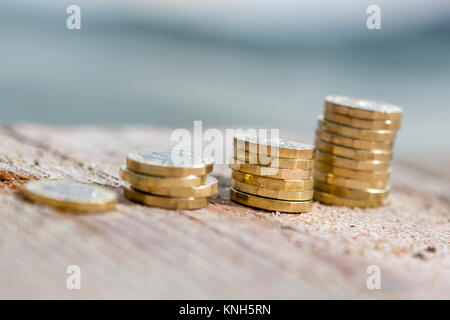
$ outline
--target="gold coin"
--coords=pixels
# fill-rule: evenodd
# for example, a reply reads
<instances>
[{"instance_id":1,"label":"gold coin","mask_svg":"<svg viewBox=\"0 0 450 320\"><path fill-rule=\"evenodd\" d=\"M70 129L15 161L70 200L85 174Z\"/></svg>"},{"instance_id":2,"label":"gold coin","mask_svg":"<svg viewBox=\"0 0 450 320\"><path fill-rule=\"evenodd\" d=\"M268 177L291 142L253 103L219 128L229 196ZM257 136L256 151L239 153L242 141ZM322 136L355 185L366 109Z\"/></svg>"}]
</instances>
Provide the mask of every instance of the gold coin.
<instances>
[{"instance_id":1,"label":"gold coin","mask_svg":"<svg viewBox=\"0 0 450 320\"><path fill-rule=\"evenodd\" d=\"M230 191L230 198L234 201L247 206L258 208L271 211L275 211L293 213L309 212L312 208L312 200L304 201L293 201L279 200L261 197L245 193L231 188Z\"/></svg>"},{"instance_id":2,"label":"gold coin","mask_svg":"<svg viewBox=\"0 0 450 320\"><path fill-rule=\"evenodd\" d=\"M229 164L229 168L246 173L263 177L279 179L292 180L301 180L310 179L312 175L312 169L305 170L291 169L284 169L273 167L269 167L253 164L247 164L240 161L236 159L232 159L232 163Z\"/></svg>"},{"instance_id":3,"label":"gold coin","mask_svg":"<svg viewBox=\"0 0 450 320\"><path fill-rule=\"evenodd\" d=\"M316 157L317 161L320 161L328 164L334 166L346 168L359 171L359 170L366 171L384 171L388 170L390 166L390 162L381 161L377 160L368 161L362 161L356 160L335 156L331 154L322 152L323 151L317 151L317 155Z\"/></svg>"},{"instance_id":4,"label":"gold coin","mask_svg":"<svg viewBox=\"0 0 450 320\"><path fill-rule=\"evenodd\" d=\"M390 130L375 130L354 128L352 127L338 124L324 120L322 114L319 118L319 128L325 131L338 135L355 139L372 141L381 142L392 144L395 139L396 131ZM369 147L366 149L376 149L387 150L381 147ZM353 147L363 148L355 145Z\"/></svg>"},{"instance_id":5,"label":"gold coin","mask_svg":"<svg viewBox=\"0 0 450 320\"><path fill-rule=\"evenodd\" d=\"M358 128L376 130L396 130L400 129L401 123L399 120L370 120L355 118L326 111L325 110L324 115L325 120L333 122L339 124L353 127Z\"/></svg>"},{"instance_id":6,"label":"gold coin","mask_svg":"<svg viewBox=\"0 0 450 320\"><path fill-rule=\"evenodd\" d=\"M117 197L116 193L105 188L94 185L81 183L62 182L54 181L35 181L26 184L23 191L25 196L32 201L42 203L64 211L84 212L88 213L109 211L114 209L117 201Z\"/></svg>"},{"instance_id":7,"label":"gold coin","mask_svg":"<svg viewBox=\"0 0 450 320\"><path fill-rule=\"evenodd\" d=\"M364 150L374 151L378 150L387 152L392 150L393 146L393 142L391 143L377 141L363 140L346 137L335 134L330 133L321 129L316 129L316 137L326 142L331 143L342 146L347 147Z\"/></svg>"},{"instance_id":8,"label":"gold coin","mask_svg":"<svg viewBox=\"0 0 450 320\"><path fill-rule=\"evenodd\" d=\"M403 111L403 109L397 106L378 101L342 96L327 96L325 99L325 110L331 112L357 118L372 120L401 120Z\"/></svg>"},{"instance_id":9,"label":"gold coin","mask_svg":"<svg viewBox=\"0 0 450 320\"><path fill-rule=\"evenodd\" d=\"M260 155L256 153L251 153L244 150L238 149L234 149L234 158L235 158L245 163L256 164L266 166L270 166L277 167L285 169L312 169L314 166L314 159L292 159L286 158L272 157L265 155Z\"/></svg>"},{"instance_id":10,"label":"gold coin","mask_svg":"<svg viewBox=\"0 0 450 320\"><path fill-rule=\"evenodd\" d=\"M134 172L147 175L167 177L185 177L193 175L203 176L211 172L213 168L213 161L202 157L193 153L179 150L146 149L129 153L127 157L127 167Z\"/></svg>"},{"instance_id":11,"label":"gold coin","mask_svg":"<svg viewBox=\"0 0 450 320\"><path fill-rule=\"evenodd\" d=\"M144 193L136 190L132 188L124 188L124 194L127 199L134 202L149 206L162 208L166 209L185 210L190 210L203 208L208 205L208 198L176 198L153 195L148 193Z\"/></svg>"},{"instance_id":12,"label":"gold coin","mask_svg":"<svg viewBox=\"0 0 450 320\"><path fill-rule=\"evenodd\" d=\"M317 181L324 182L329 184L348 188L364 190L365 189L381 189L386 187L388 179L375 181L371 181L357 180L346 178L341 177L330 173L326 173L319 170L315 169L313 173L314 180Z\"/></svg>"},{"instance_id":13,"label":"gold coin","mask_svg":"<svg viewBox=\"0 0 450 320\"><path fill-rule=\"evenodd\" d=\"M236 136L234 139L234 144L235 148L254 153L256 153L273 157L277 157L295 159L314 159L314 146L293 140L281 139L265 139L248 136Z\"/></svg>"},{"instance_id":14,"label":"gold coin","mask_svg":"<svg viewBox=\"0 0 450 320\"><path fill-rule=\"evenodd\" d=\"M269 178L262 177L244 173L243 172L232 170L232 178L240 182L260 187L275 189L283 191L307 191L313 188L313 179L303 180L285 180Z\"/></svg>"},{"instance_id":15,"label":"gold coin","mask_svg":"<svg viewBox=\"0 0 450 320\"><path fill-rule=\"evenodd\" d=\"M172 197L177 198L206 198L212 196L218 192L218 182L215 178L211 176L207 176L205 184L200 185L196 187L162 187L159 185L153 185L148 187L144 187L138 186L133 185L133 188L139 191L150 193L155 195Z\"/></svg>"},{"instance_id":16,"label":"gold coin","mask_svg":"<svg viewBox=\"0 0 450 320\"><path fill-rule=\"evenodd\" d=\"M175 178L168 178L156 176L149 176L136 173L128 169L124 166L121 166L120 171L120 175L122 179L137 189L144 190L155 187L164 188L175 188L194 187L198 187L206 183L206 176L195 176L193 175L185 177Z\"/></svg>"},{"instance_id":17,"label":"gold coin","mask_svg":"<svg viewBox=\"0 0 450 320\"><path fill-rule=\"evenodd\" d=\"M325 204L331 205L344 206L352 207L369 208L367 207L373 208L380 207L383 203L383 199L358 200L347 199L343 198L321 191L315 190L314 193L314 200L318 201Z\"/></svg>"},{"instance_id":18,"label":"gold coin","mask_svg":"<svg viewBox=\"0 0 450 320\"><path fill-rule=\"evenodd\" d=\"M389 193L389 188L383 189L368 189L364 190L352 189L329 184L322 182L318 181L314 181L314 189L334 195L342 198L356 200L381 200L387 197Z\"/></svg>"},{"instance_id":19,"label":"gold coin","mask_svg":"<svg viewBox=\"0 0 450 320\"><path fill-rule=\"evenodd\" d=\"M384 171L369 171L355 170L333 166L323 162L317 161L315 163L315 168L325 173L330 173L341 177L355 180L359 180L372 182L381 181L388 181L390 174L390 170Z\"/></svg>"},{"instance_id":20,"label":"gold coin","mask_svg":"<svg viewBox=\"0 0 450 320\"><path fill-rule=\"evenodd\" d=\"M302 201L311 200L313 196L313 190L303 191L286 191L268 188L260 187L240 182L232 178L231 186L236 190L246 193L263 197L281 200Z\"/></svg>"},{"instance_id":21,"label":"gold coin","mask_svg":"<svg viewBox=\"0 0 450 320\"><path fill-rule=\"evenodd\" d=\"M325 142L317 138L315 143L317 150L318 150L335 155L356 160L371 160L390 161L392 157L392 153L388 151L376 150L370 151L357 149L353 148L349 148Z\"/></svg>"}]
</instances>

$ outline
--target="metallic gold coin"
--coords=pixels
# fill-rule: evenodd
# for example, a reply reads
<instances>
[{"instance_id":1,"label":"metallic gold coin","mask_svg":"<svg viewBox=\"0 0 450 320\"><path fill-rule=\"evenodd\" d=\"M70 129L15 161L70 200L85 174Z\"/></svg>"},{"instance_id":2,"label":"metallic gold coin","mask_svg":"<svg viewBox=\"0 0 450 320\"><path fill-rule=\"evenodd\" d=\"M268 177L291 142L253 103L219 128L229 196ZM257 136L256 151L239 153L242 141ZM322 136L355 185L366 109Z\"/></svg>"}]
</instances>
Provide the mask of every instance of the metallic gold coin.
<instances>
[{"instance_id":1,"label":"metallic gold coin","mask_svg":"<svg viewBox=\"0 0 450 320\"><path fill-rule=\"evenodd\" d=\"M346 178L341 177L330 173L326 173L319 170L315 169L313 173L314 180L317 181L324 182L329 184L347 188L358 189L362 190L367 189L381 189L387 186L388 179L375 181L371 181L357 180Z\"/></svg>"},{"instance_id":2,"label":"metallic gold coin","mask_svg":"<svg viewBox=\"0 0 450 320\"><path fill-rule=\"evenodd\" d=\"M381 189L368 189L364 190L352 189L329 184L322 182L318 181L314 181L314 189L334 195L342 198L356 200L381 200L387 197L389 193L389 188Z\"/></svg>"},{"instance_id":3,"label":"metallic gold coin","mask_svg":"<svg viewBox=\"0 0 450 320\"><path fill-rule=\"evenodd\" d=\"M153 195L148 193L144 193L136 190L132 188L125 188L124 193L125 197L129 200L135 202L145 205L167 209L184 210L190 210L203 208L208 205L208 198L176 198Z\"/></svg>"},{"instance_id":4,"label":"metallic gold coin","mask_svg":"<svg viewBox=\"0 0 450 320\"><path fill-rule=\"evenodd\" d=\"M388 181L390 174L390 170L384 171L369 171L355 170L333 166L323 162L316 161L315 165L315 169L317 169L325 173L330 173L340 177L346 178L354 180L359 180L371 182L384 181Z\"/></svg>"},{"instance_id":5,"label":"metallic gold coin","mask_svg":"<svg viewBox=\"0 0 450 320\"><path fill-rule=\"evenodd\" d=\"M401 122L398 120L370 120L355 118L326 111L325 110L324 115L325 120L333 122L339 124L353 127L358 128L374 130L398 130L401 126Z\"/></svg>"},{"instance_id":6,"label":"metallic gold coin","mask_svg":"<svg viewBox=\"0 0 450 320\"><path fill-rule=\"evenodd\" d=\"M332 205L353 207L368 208L375 208L381 206L383 203L383 199L358 200L347 199L343 198L324 192L315 189L314 194L314 200L318 201L325 204Z\"/></svg>"},{"instance_id":7,"label":"metallic gold coin","mask_svg":"<svg viewBox=\"0 0 450 320\"><path fill-rule=\"evenodd\" d=\"M153 194L155 195L172 197L177 198L206 198L212 196L218 192L218 182L215 178L211 176L207 176L205 184L200 185L196 187L162 187L159 185L154 185L147 187L143 188L139 186L132 185L135 190Z\"/></svg>"},{"instance_id":8,"label":"metallic gold coin","mask_svg":"<svg viewBox=\"0 0 450 320\"><path fill-rule=\"evenodd\" d=\"M357 118L373 120L401 120L403 111L403 109L397 106L377 101L344 96L332 96L330 95L325 97L325 110L331 112Z\"/></svg>"},{"instance_id":9,"label":"metallic gold coin","mask_svg":"<svg viewBox=\"0 0 450 320\"><path fill-rule=\"evenodd\" d=\"M230 191L230 198L234 201L247 206L258 208L271 211L275 211L293 213L298 213L307 212L312 209L312 200L304 201L293 201L279 200L261 197L245 193L231 188Z\"/></svg>"},{"instance_id":10,"label":"metallic gold coin","mask_svg":"<svg viewBox=\"0 0 450 320\"><path fill-rule=\"evenodd\" d=\"M384 171L388 170L390 166L390 162L381 161L377 160L368 161L362 161L345 158L322 152L323 151L317 151L317 155L316 157L317 161L321 161L330 165L360 171L358 170L367 171Z\"/></svg>"},{"instance_id":11,"label":"metallic gold coin","mask_svg":"<svg viewBox=\"0 0 450 320\"><path fill-rule=\"evenodd\" d=\"M240 182L232 178L231 186L236 190L246 193L263 197L281 200L302 201L311 200L313 196L313 190L303 191L284 191L275 189L260 187Z\"/></svg>"},{"instance_id":12,"label":"metallic gold coin","mask_svg":"<svg viewBox=\"0 0 450 320\"><path fill-rule=\"evenodd\" d=\"M358 149L371 151L375 151L379 150L381 151L388 152L392 150L393 146L393 142L388 143L386 142L375 141L355 139L354 138L346 137L335 134L330 133L321 129L316 129L316 137L326 142L331 143L342 146L347 147Z\"/></svg>"},{"instance_id":13,"label":"metallic gold coin","mask_svg":"<svg viewBox=\"0 0 450 320\"><path fill-rule=\"evenodd\" d=\"M149 176L136 173L128 169L124 166L121 166L120 171L120 175L123 180L127 182L135 188L140 190L144 190L152 188L177 188L194 187L198 187L206 183L207 176L194 176L194 175L183 177L178 178L174 178L154 176Z\"/></svg>"},{"instance_id":14,"label":"metallic gold coin","mask_svg":"<svg viewBox=\"0 0 450 320\"><path fill-rule=\"evenodd\" d=\"M229 168L246 173L263 177L279 179L292 180L301 180L310 179L312 175L312 170L310 169L305 170L293 169L284 169L273 167L269 167L253 164L248 164L241 162L236 159L231 160L235 163L229 163Z\"/></svg>"},{"instance_id":15,"label":"metallic gold coin","mask_svg":"<svg viewBox=\"0 0 450 320\"><path fill-rule=\"evenodd\" d=\"M285 180L269 178L262 177L244 173L243 172L232 170L232 178L240 182L260 187L275 189L282 191L307 191L313 188L313 179L303 180Z\"/></svg>"},{"instance_id":16,"label":"metallic gold coin","mask_svg":"<svg viewBox=\"0 0 450 320\"><path fill-rule=\"evenodd\" d=\"M25 196L30 200L48 205L63 211L85 212L88 213L109 211L114 209L117 201L117 196L115 192L99 186L89 184L53 181L35 181L26 184L23 191Z\"/></svg>"},{"instance_id":17,"label":"metallic gold coin","mask_svg":"<svg viewBox=\"0 0 450 320\"><path fill-rule=\"evenodd\" d=\"M383 142L387 143L392 144L395 139L396 131L390 130L375 130L354 128L352 127L338 124L324 120L322 114L319 118L319 129L338 135L355 139L361 140L365 140L377 142ZM381 147L369 147L363 149L376 149L387 150ZM355 145L353 147L363 148L363 147Z\"/></svg>"},{"instance_id":18,"label":"metallic gold coin","mask_svg":"<svg viewBox=\"0 0 450 320\"><path fill-rule=\"evenodd\" d=\"M200 156L190 152L182 151L159 149L146 149L129 153L127 159L127 167L134 172L147 175L167 177L185 177L193 175L204 176L213 170L213 161L209 159L205 159Z\"/></svg>"},{"instance_id":19,"label":"metallic gold coin","mask_svg":"<svg viewBox=\"0 0 450 320\"><path fill-rule=\"evenodd\" d=\"M314 159L292 159L286 158L272 157L265 155L260 155L256 153L251 153L244 150L238 149L234 149L234 158L246 163L263 165L264 166L270 166L277 167L285 169L301 169L303 170L308 169L312 169L314 166Z\"/></svg>"},{"instance_id":20,"label":"metallic gold coin","mask_svg":"<svg viewBox=\"0 0 450 320\"><path fill-rule=\"evenodd\" d=\"M293 140L281 139L264 139L248 136L236 136L234 139L234 147L238 149L244 150L249 152L256 153L273 157L277 157L295 159L314 159L314 146Z\"/></svg>"},{"instance_id":21,"label":"metallic gold coin","mask_svg":"<svg viewBox=\"0 0 450 320\"><path fill-rule=\"evenodd\" d=\"M392 153L388 151L376 150L371 151L352 148L345 147L325 142L317 138L315 143L317 150L318 150L335 155L356 160L371 160L390 161L392 157Z\"/></svg>"}]
</instances>

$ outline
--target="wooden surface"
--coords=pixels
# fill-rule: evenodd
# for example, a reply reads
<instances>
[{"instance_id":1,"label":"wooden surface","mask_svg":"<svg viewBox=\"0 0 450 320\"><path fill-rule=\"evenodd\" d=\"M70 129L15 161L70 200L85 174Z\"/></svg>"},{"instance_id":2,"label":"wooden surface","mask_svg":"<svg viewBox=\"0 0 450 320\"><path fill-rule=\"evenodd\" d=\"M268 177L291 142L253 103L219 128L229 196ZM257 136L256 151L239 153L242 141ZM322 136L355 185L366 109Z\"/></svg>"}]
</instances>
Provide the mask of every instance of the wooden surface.
<instances>
[{"instance_id":1,"label":"wooden surface","mask_svg":"<svg viewBox=\"0 0 450 320\"><path fill-rule=\"evenodd\" d=\"M118 176L118 166L124 163L127 152L142 147L165 147L169 144L170 130L132 127L108 128L83 127L63 128L19 124L0 128L0 298L174 298L179 299L242 298L265 299L320 298L450 298L449 224L450 218L450 172L447 159L432 158L425 161L395 159L391 182L392 192L386 206L378 209L360 210L315 204L312 212L299 215L278 214L255 210L232 203L228 198L230 170L223 166L216 167L214 175L220 178L220 193L207 208L195 211L170 211L145 207L128 202L122 195L122 183ZM107 186L121 194L116 212L96 215L65 214L23 200L19 190L23 181L46 178L95 183ZM80 265L82 290L67 290L67 265ZM381 290L368 290L366 268L377 264L381 270Z\"/></svg>"}]
</instances>

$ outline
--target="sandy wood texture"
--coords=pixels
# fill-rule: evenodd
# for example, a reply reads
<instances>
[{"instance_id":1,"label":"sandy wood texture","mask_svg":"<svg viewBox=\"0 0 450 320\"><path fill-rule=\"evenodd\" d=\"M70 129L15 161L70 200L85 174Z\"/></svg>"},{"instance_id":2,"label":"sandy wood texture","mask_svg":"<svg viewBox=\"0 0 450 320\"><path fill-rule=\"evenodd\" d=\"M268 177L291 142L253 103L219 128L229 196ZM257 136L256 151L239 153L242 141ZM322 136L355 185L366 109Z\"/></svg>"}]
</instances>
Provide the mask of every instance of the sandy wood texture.
<instances>
[{"instance_id":1,"label":"sandy wood texture","mask_svg":"<svg viewBox=\"0 0 450 320\"><path fill-rule=\"evenodd\" d=\"M312 212L299 215L286 215L255 210L232 203L229 198L230 169L216 166L214 175L220 179L220 193L207 208L195 211L170 211L140 206L126 200L122 196L115 212L96 215L65 214L22 200L19 187L25 180L47 178L94 183L106 186L122 194L123 185L118 175L119 165L125 163L126 152L143 147L167 147L171 130L129 127L109 128L86 127L64 128L21 124L1 127L0 136L0 298L175 298L198 299L227 298L281 299L316 298L450 298L449 222L450 218L450 172L445 159L440 163L434 159L432 163L395 160L391 182L393 190L385 207L371 210L355 210L316 203ZM82 290L67 290L67 265L78 265L81 269ZM376 264L381 270L381 290L368 290L366 268Z\"/></svg>"}]
</instances>

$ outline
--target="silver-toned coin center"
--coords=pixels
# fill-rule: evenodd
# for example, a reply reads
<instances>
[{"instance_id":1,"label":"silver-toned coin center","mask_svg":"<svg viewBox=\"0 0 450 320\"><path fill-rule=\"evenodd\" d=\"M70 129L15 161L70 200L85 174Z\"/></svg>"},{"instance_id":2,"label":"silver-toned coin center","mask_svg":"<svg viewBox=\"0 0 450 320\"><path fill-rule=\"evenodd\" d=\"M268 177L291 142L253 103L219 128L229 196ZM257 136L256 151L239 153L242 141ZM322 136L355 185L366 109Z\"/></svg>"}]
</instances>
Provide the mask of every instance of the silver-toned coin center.
<instances>
[{"instance_id":1,"label":"silver-toned coin center","mask_svg":"<svg viewBox=\"0 0 450 320\"><path fill-rule=\"evenodd\" d=\"M171 151L173 150L159 151L143 150L135 153L130 154L129 158L138 162L154 165L172 167L188 167L204 165L205 163L202 157L189 152L181 151Z\"/></svg>"},{"instance_id":2,"label":"silver-toned coin center","mask_svg":"<svg viewBox=\"0 0 450 320\"><path fill-rule=\"evenodd\" d=\"M310 150L314 148L312 145L304 144L302 143L284 139L268 139L253 137L241 136L243 137L236 137L237 140L242 142L243 144L246 140L247 142L274 147L290 149L303 150Z\"/></svg>"},{"instance_id":3,"label":"silver-toned coin center","mask_svg":"<svg viewBox=\"0 0 450 320\"><path fill-rule=\"evenodd\" d=\"M92 203L111 201L115 199L114 193L107 191L105 191L95 186L85 185L84 184L52 182L39 182L30 184L27 188L30 192L49 198L61 201L73 202Z\"/></svg>"}]
</instances>

